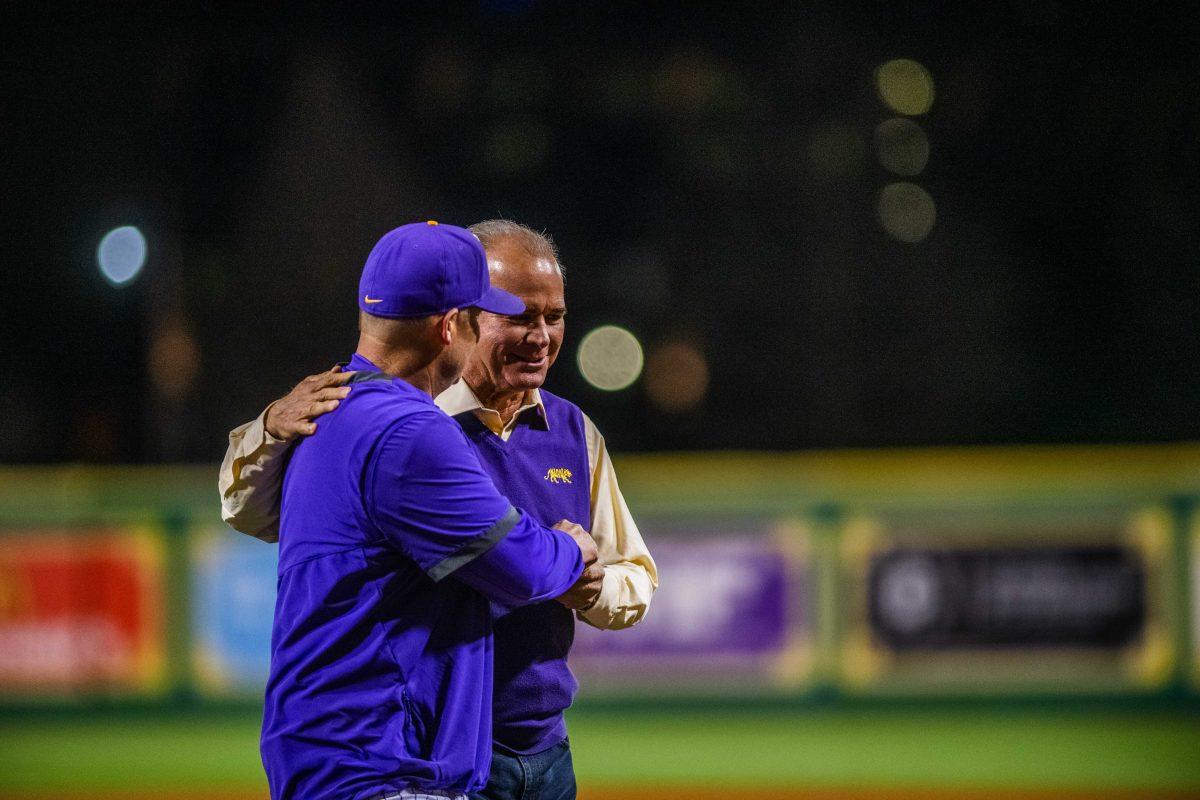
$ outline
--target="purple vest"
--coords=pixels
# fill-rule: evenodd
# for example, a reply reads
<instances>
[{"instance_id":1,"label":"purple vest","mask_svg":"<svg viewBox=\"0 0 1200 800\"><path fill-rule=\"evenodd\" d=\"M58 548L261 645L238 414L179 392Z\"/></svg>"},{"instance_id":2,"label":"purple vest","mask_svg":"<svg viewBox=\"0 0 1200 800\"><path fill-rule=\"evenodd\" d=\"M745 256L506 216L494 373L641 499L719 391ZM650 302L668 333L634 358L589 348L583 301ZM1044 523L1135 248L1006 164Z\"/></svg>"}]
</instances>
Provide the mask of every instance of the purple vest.
<instances>
[{"instance_id":1,"label":"purple vest","mask_svg":"<svg viewBox=\"0 0 1200 800\"><path fill-rule=\"evenodd\" d=\"M546 749L567 736L563 712L571 703L578 685L566 662L574 635L574 613L553 600L501 613L494 626L493 736L496 748L523 756ZM533 410L526 411L506 443L490 431L470 411L456 417L501 493L514 505L549 527L564 518L590 529L590 476L583 415L576 405L542 390L541 395L546 412L546 425Z\"/></svg>"}]
</instances>

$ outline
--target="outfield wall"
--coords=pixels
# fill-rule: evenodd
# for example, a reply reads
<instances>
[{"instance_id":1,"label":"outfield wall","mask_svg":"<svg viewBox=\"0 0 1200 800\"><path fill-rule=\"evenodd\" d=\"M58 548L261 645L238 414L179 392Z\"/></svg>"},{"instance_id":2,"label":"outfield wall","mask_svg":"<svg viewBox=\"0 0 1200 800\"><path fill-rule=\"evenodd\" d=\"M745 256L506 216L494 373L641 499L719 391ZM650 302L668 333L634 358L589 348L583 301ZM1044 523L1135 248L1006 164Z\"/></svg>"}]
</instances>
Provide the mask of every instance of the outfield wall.
<instances>
[{"instance_id":1,"label":"outfield wall","mask_svg":"<svg viewBox=\"0 0 1200 800\"><path fill-rule=\"evenodd\" d=\"M723 700L828 704L908 702L1153 702L1200 708L1200 445L1171 446L959 449L909 451L628 456L617 461L623 489L661 568L664 583L645 622L625 632L600 632L580 624L572 657L584 703ZM0 706L254 705L264 683L274 593L275 547L233 533L219 519L215 466L170 468L3 468L0 472Z\"/></svg>"}]
</instances>

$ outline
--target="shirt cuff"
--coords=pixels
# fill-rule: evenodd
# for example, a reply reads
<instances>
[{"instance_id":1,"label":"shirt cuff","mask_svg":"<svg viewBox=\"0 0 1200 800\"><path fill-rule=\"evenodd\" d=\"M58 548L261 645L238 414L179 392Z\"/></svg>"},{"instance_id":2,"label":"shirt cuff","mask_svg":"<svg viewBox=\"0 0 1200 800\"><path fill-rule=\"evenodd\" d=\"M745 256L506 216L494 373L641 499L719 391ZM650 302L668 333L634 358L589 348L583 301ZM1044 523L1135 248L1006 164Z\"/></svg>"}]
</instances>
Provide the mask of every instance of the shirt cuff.
<instances>
[{"instance_id":1,"label":"shirt cuff","mask_svg":"<svg viewBox=\"0 0 1200 800\"><path fill-rule=\"evenodd\" d=\"M606 570L603 581L601 591L592 605L586 609L577 610L577 618L599 629L605 629L609 628L617 612L616 606L619 601L621 576L618 570Z\"/></svg>"},{"instance_id":2,"label":"shirt cuff","mask_svg":"<svg viewBox=\"0 0 1200 800\"><path fill-rule=\"evenodd\" d=\"M269 446L285 444L291 444L288 440L276 437L269 432L266 426L266 420L270 410L278 400L269 404L263 411L258 419L259 424L262 432L262 443Z\"/></svg>"}]
</instances>

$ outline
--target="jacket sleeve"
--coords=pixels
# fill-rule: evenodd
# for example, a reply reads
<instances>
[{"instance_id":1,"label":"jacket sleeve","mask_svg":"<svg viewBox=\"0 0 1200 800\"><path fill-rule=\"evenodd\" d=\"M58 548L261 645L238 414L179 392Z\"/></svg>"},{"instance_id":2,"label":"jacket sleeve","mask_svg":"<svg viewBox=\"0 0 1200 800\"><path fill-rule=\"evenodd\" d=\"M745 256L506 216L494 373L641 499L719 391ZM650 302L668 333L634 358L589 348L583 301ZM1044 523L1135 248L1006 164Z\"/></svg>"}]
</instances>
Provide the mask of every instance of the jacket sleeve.
<instances>
[{"instance_id":1,"label":"jacket sleeve","mask_svg":"<svg viewBox=\"0 0 1200 800\"><path fill-rule=\"evenodd\" d=\"M499 493L457 423L438 410L402 420L386 434L376 448L367 479L368 514L387 540L411 558L436 582L453 576L498 603L515 606L558 597L580 577L583 567L581 551L568 534L538 524L527 514L516 509Z\"/></svg>"}]
</instances>

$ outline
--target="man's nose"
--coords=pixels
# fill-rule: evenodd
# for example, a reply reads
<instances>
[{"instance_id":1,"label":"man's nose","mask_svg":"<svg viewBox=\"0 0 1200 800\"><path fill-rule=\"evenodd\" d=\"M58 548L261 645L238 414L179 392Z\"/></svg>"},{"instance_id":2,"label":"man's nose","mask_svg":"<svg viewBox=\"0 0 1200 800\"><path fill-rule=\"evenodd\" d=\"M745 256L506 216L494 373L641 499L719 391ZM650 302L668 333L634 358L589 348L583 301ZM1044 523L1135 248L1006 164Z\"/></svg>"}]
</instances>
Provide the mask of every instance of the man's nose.
<instances>
[{"instance_id":1,"label":"man's nose","mask_svg":"<svg viewBox=\"0 0 1200 800\"><path fill-rule=\"evenodd\" d=\"M540 348L548 346L550 338L548 328L544 319L539 319L537 322L531 325L527 337L530 343Z\"/></svg>"}]
</instances>

